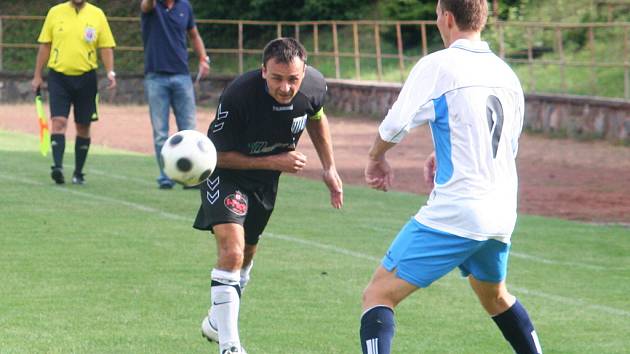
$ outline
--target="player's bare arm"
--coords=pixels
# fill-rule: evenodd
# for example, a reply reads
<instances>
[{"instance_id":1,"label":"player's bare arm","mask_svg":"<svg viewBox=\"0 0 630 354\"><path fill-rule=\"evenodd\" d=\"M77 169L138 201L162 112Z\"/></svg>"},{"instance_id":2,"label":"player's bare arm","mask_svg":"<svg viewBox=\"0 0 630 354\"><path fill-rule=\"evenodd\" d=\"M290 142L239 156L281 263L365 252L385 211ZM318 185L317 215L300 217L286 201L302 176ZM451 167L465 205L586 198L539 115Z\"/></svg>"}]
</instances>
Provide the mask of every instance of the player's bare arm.
<instances>
[{"instance_id":1,"label":"player's bare arm","mask_svg":"<svg viewBox=\"0 0 630 354\"><path fill-rule=\"evenodd\" d=\"M113 48L101 48L100 51L101 57L109 82L107 89L112 89L116 87L116 79L114 69L114 59Z\"/></svg>"},{"instance_id":2,"label":"player's bare arm","mask_svg":"<svg viewBox=\"0 0 630 354\"><path fill-rule=\"evenodd\" d=\"M51 50L51 43L41 43L39 46L33 78L31 84L34 93L43 83L42 72L44 66L47 62L49 58Z\"/></svg>"},{"instance_id":3,"label":"player's bare arm","mask_svg":"<svg viewBox=\"0 0 630 354\"><path fill-rule=\"evenodd\" d=\"M152 11L155 8L156 4L156 0L142 0L141 3L141 10L143 13L147 13Z\"/></svg>"},{"instance_id":4,"label":"player's bare arm","mask_svg":"<svg viewBox=\"0 0 630 354\"><path fill-rule=\"evenodd\" d=\"M435 187L434 186L434 179L437 166L436 164L435 155L435 151L433 151L426 159L424 162L423 169L424 180L427 185L431 188Z\"/></svg>"},{"instance_id":5,"label":"player's bare arm","mask_svg":"<svg viewBox=\"0 0 630 354\"><path fill-rule=\"evenodd\" d=\"M267 156L253 157L234 151L227 152L219 152L217 166L226 169L240 169L244 170L253 169L274 170L283 172L294 173L300 172L306 164L307 158L303 153L296 151L291 151L274 155Z\"/></svg>"},{"instance_id":6,"label":"player's bare arm","mask_svg":"<svg viewBox=\"0 0 630 354\"><path fill-rule=\"evenodd\" d=\"M365 178L366 182L371 188L384 191L387 191L393 182L394 175L390 166L385 157L385 153L395 145L395 143L386 142L377 135L376 139L371 148L368 155L368 162L365 171Z\"/></svg>"},{"instance_id":7,"label":"player's bare arm","mask_svg":"<svg viewBox=\"0 0 630 354\"><path fill-rule=\"evenodd\" d=\"M319 119L309 119L306 128L313 144L317 152L322 165L323 171L322 177L330 192L331 205L338 209L342 207L343 203L343 193L342 182L335 167L333 151L332 147L330 129L326 115L322 114Z\"/></svg>"}]
</instances>

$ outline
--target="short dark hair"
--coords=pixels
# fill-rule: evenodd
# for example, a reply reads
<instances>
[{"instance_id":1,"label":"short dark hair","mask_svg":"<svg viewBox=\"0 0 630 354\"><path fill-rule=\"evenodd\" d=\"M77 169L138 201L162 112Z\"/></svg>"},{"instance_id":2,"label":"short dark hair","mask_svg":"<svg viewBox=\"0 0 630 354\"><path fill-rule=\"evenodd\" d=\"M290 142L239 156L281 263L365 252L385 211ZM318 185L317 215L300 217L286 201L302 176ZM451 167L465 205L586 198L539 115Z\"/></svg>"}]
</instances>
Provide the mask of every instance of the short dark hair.
<instances>
[{"instance_id":1,"label":"short dark hair","mask_svg":"<svg viewBox=\"0 0 630 354\"><path fill-rule=\"evenodd\" d=\"M463 31L481 31L485 26L488 14L488 6L486 0L439 0L442 11L448 11L453 14L458 28Z\"/></svg>"},{"instance_id":2,"label":"short dark hair","mask_svg":"<svg viewBox=\"0 0 630 354\"><path fill-rule=\"evenodd\" d=\"M275 59L278 63L290 64L296 56L304 62L307 60L307 54L305 49L301 43L295 39L290 37L281 37L271 41L264 47L262 60L264 66L271 59Z\"/></svg>"}]
</instances>

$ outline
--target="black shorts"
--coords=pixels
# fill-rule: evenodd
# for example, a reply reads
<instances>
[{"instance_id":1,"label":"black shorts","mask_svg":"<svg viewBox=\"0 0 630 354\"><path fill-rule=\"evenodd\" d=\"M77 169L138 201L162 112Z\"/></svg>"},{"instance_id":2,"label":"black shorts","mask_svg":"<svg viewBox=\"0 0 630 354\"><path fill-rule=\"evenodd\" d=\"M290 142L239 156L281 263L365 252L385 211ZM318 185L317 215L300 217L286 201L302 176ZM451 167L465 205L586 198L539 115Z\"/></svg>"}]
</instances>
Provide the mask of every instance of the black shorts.
<instances>
[{"instance_id":1,"label":"black shorts","mask_svg":"<svg viewBox=\"0 0 630 354\"><path fill-rule=\"evenodd\" d=\"M214 225L229 223L235 223L243 226L245 233L245 243L255 246L264 230L273 211L273 207L269 207L275 200L275 192L271 204L267 201L270 197L269 193L264 193L248 191L242 188L236 183L228 178L218 175L213 175L201 184L201 205L197 214L193 227L202 230L211 230Z\"/></svg>"},{"instance_id":2,"label":"black shorts","mask_svg":"<svg viewBox=\"0 0 630 354\"><path fill-rule=\"evenodd\" d=\"M97 103L97 77L95 69L78 76L70 76L55 71L49 69L48 84L51 117L68 117L71 104L74 108L74 119L76 123L87 125L94 121L98 120Z\"/></svg>"}]
</instances>

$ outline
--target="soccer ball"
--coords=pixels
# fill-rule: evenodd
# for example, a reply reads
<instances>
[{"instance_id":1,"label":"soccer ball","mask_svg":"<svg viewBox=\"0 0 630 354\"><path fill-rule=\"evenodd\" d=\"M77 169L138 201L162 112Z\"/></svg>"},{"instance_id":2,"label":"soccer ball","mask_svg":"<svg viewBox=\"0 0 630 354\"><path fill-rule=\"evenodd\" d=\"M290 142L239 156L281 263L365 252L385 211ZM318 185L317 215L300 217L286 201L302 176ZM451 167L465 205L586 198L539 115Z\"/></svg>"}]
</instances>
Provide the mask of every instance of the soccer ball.
<instances>
[{"instance_id":1,"label":"soccer ball","mask_svg":"<svg viewBox=\"0 0 630 354\"><path fill-rule=\"evenodd\" d=\"M206 135L194 130L182 130L169 137L161 149L161 158L163 165L163 169L166 175L173 180L186 186L194 186L200 184L210 176L216 167L217 159L216 149L211 141Z\"/></svg>"}]
</instances>

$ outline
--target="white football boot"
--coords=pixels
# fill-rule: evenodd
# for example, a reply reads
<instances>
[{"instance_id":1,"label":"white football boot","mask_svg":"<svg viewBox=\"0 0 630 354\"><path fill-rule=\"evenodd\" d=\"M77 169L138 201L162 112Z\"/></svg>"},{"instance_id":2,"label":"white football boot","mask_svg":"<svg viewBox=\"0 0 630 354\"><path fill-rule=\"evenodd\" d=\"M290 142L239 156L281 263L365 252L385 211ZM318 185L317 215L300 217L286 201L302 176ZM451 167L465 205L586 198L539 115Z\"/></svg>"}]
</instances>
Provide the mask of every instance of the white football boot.
<instances>
[{"instance_id":1,"label":"white football boot","mask_svg":"<svg viewBox=\"0 0 630 354\"><path fill-rule=\"evenodd\" d=\"M209 316L206 316L203 320L201 326L202 336L208 340L209 341L219 343L219 338L217 329L212 326Z\"/></svg>"},{"instance_id":2,"label":"white football boot","mask_svg":"<svg viewBox=\"0 0 630 354\"><path fill-rule=\"evenodd\" d=\"M217 329L213 326L208 315L203 320L201 326L202 336L206 339L211 342L219 343L219 338ZM241 345L240 351L237 347L232 347L224 350L220 354L248 354Z\"/></svg>"}]
</instances>

